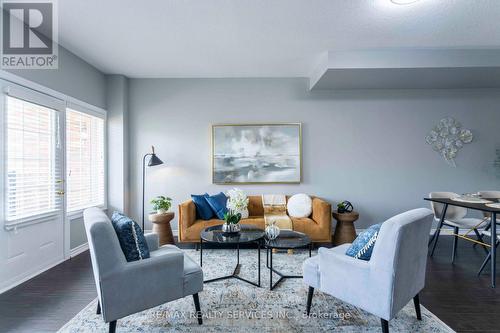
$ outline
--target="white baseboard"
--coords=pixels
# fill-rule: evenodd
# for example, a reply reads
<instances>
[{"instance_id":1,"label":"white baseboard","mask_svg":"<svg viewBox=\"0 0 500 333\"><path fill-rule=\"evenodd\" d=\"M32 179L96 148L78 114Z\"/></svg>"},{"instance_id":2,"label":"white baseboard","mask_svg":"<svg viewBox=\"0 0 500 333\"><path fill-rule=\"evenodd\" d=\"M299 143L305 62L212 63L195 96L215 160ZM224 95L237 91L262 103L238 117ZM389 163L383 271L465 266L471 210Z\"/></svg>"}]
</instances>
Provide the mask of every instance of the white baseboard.
<instances>
[{"instance_id":1,"label":"white baseboard","mask_svg":"<svg viewBox=\"0 0 500 333\"><path fill-rule=\"evenodd\" d=\"M29 272L27 275L15 278L15 282L7 282L6 286L2 288L0 288L0 294L1 294L27 281L52 268L58 265L66 260L67 259L62 259L54 262L45 267L38 269L33 272Z\"/></svg>"},{"instance_id":2,"label":"white baseboard","mask_svg":"<svg viewBox=\"0 0 500 333\"><path fill-rule=\"evenodd\" d=\"M70 258L74 257L89 249L88 243L84 243L70 250Z\"/></svg>"},{"instance_id":3,"label":"white baseboard","mask_svg":"<svg viewBox=\"0 0 500 333\"><path fill-rule=\"evenodd\" d=\"M177 229L173 229L172 232L173 236L178 236L178 231ZM151 230L145 230L144 234L145 232L145 234L154 232Z\"/></svg>"}]
</instances>

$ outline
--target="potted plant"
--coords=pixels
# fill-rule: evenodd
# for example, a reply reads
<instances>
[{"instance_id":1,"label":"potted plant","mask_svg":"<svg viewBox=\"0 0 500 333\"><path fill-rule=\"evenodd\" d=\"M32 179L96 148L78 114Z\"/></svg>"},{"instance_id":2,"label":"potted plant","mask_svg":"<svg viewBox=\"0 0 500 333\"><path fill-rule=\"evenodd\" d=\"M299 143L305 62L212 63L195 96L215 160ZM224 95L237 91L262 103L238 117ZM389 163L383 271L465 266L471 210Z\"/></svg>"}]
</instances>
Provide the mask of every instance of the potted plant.
<instances>
[{"instance_id":1,"label":"potted plant","mask_svg":"<svg viewBox=\"0 0 500 333\"><path fill-rule=\"evenodd\" d=\"M153 205L153 209L155 210L157 214L162 214L167 213L170 208L172 203L172 199L168 197L162 196L157 196L156 198L152 199L150 203Z\"/></svg>"},{"instance_id":2,"label":"potted plant","mask_svg":"<svg viewBox=\"0 0 500 333\"><path fill-rule=\"evenodd\" d=\"M226 193L229 198L227 202L227 208L235 213L240 213L242 218L248 218L249 215L248 208L249 199L243 190L237 188L233 188Z\"/></svg>"},{"instance_id":3,"label":"potted plant","mask_svg":"<svg viewBox=\"0 0 500 333\"><path fill-rule=\"evenodd\" d=\"M239 224L239 222L241 219L241 213L237 213L232 210L228 210L224 215L224 220L225 222L222 226L222 231L227 234L235 234L240 232L241 228Z\"/></svg>"}]
</instances>

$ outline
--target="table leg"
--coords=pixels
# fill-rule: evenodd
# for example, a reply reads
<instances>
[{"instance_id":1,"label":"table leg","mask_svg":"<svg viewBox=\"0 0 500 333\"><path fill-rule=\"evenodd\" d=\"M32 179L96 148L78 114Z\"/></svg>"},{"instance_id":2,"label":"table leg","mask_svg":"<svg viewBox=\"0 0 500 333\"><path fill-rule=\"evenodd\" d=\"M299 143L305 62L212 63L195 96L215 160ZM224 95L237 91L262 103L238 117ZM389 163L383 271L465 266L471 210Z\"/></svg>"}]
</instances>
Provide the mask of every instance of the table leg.
<instances>
[{"instance_id":1,"label":"table leg","mask_svg":"<svg viewBox=\"0 0 500 333\"><path fill-rule=\"evenodd\" d=\"M257 241L258 247L258 264L257 262L258 268L258 285L260 288L261 284L261 245L260 241L261 240Z\"/></svg>"},{"instance_id":2,"label":"table leg","mask_svg":"<svg viewBox=\"0 0 500 333\"><path fill-rule=\"evenodd\" d=\"M270 249L268 250L270 259L269 261L270 263L270 272L269 270L270 276L270 290L272 290L273 286L272 280L273 270L273 265L272 261L273 255L272 249Z\"/></svg>"},{"instance_id":3,"label":"table leg","mask_svg":"<svg viewBox=\"0 0 500 333\"><path fill-rule=\"evenodd\" d=\"M440 221L437 228L435 233L431 239L429 243L429 245L431 244L434 239L434 244L432 248L431 255L432 257L435 250L437 244L441 229L443 225L448 207L448 204L444 204L444 206L441 215Z\"/></svg>"},{"instance_id":4,"label":"table leg","mask_svg":"<svg viewBox=\"0 0 500 333\"><path fill-rule=\"evenodd\" d=\"M204 240L200 239L200 246L199 244L200 250L200 266L204 265L203 264L202 258L203 250L203 241Z\"/></svg>"},{"instance_id":5,"label":"table leg","mask_svg":"<svg viewBox=\"0 0 500 333\"><path fill-rule=\"evenodd\" d=\"M491 243L491 285L494 289L496 285L496 243L497 239L496 224L496 213L492 213L491 216L491 235L490 239Z\"/></svg>"},{"instance_id":6,"label":"table leg","mask_svg":"<svg viewBox=\"0 0 500 333\"><path fill-rule=\"evenodd\" d=\"M241 264L240 263L240 247L238 243L237 245L237 265Z\"/></svg>"}]
</instances>

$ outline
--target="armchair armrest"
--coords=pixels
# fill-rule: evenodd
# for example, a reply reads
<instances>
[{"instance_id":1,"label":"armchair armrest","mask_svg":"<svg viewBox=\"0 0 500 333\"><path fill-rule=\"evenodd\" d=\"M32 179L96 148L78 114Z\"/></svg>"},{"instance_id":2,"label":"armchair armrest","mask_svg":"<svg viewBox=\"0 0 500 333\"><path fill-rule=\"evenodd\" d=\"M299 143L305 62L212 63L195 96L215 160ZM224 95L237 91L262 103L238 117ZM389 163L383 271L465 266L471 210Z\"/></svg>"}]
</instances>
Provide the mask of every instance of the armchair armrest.
<instances>
[{"instance_id":1,"label":"armchair armrest","mask_svg":"<svg viewBox=\"0 0 500 333\"><path fill-rule=\"evenodd\" d=\"M340 246L333 249L319 248L319 262L321 290L337 298L378 316L384 318L390 306L391 294L393 279L384 272L379 271L377 267L370 261L366 261L358 259L345 255L346 246Z\"/></svg>"},{"instance_id":2,"label":"armchair armrest","mask_svg":"<svg viewBox=\"0 0 500 333\"><path fill-rule=\"evenodd\" d=\"M159 247L159 237L157 233L147 233L149 234L144 234L149 250L150 251L156 251Z\"/></svg>"}]
</instances>

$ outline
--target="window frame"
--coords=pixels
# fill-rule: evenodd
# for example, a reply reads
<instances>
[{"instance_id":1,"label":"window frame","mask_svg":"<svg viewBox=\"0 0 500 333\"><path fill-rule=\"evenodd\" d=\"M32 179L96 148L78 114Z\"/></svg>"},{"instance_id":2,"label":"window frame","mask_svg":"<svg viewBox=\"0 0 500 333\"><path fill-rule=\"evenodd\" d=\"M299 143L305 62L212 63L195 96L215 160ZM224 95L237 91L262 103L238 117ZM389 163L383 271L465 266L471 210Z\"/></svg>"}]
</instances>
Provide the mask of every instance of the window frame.
<instances>
[{"instance_id":1,"label":"window frame","mask_svg":"<svg viewBox=\"0 0 500 333\"><path fill-rule=\"evenodd\" d=\"M64 120L65 152L64 161L65 159L65 175L66 201L65 208L66 216L70 221L76 219L83 217L83 211L87 208L78 209L73 211L69 211L67 202L69 194L67 187L68 180L67 178L68 172L67 149L67 130L66 126L67 112L73 110L85 114L103 119L104 123L103 129L104 159L104 204L96 206L107 211L108 203L108 144L107 121L107 112L104 110L96 108L90 108L79 103L67 101L66 103Z\"/></svg>"}]
</instances>

